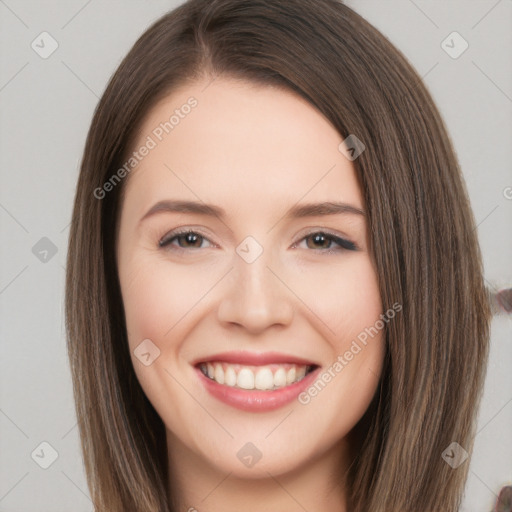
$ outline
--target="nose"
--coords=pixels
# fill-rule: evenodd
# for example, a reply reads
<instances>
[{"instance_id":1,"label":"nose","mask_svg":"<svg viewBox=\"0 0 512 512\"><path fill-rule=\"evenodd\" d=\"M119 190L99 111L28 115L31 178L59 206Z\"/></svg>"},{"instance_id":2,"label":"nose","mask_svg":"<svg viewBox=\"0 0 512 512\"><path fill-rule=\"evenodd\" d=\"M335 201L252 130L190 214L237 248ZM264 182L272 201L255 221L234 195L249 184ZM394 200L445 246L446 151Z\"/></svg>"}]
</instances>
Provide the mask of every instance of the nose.
<instances>
[{"instance_id":1,"label":"nose","mask_svg":"<svg viewBox=\"0 0 512 512\"><path fill-rule=\"evenodd\" d=\"M258 258L250 264L236 254L234 258L234 269L228 274L217 314L219 321L224 324L236 324L252 334L257 334L272 326L284 326L289 325L293 317L293 295L279 271L279 265L271 263L265 250Z\"/></svg>"}]
</instances>

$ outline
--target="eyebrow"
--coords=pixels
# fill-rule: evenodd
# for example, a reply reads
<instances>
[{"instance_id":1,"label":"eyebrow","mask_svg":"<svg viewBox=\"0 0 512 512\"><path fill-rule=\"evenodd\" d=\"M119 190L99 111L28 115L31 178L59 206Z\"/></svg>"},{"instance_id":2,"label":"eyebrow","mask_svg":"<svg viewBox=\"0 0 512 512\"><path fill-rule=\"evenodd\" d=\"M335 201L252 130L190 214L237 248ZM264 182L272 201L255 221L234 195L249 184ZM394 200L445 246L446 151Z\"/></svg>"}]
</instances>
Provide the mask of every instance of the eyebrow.
<instances>
[{"instance_id":1,"label":"eyebrow","mask_svg":"<svg viewBox=\"0 0 512 512\"><path fill-rule=\"evenodd\" d=\"M317 216L323 216L341 214L351 214L365 217L367 213L362 209L344 202L321 202L296 205L289 209L282 218L299 218ZM139 220L141 222L149 217L162 212L187 213L191 213L210 216L214 216L222 219L226 217L226 212L220 207L202 202L177 200L161 200L149 209L147 213Z\"/></svg>"}]
</instances>

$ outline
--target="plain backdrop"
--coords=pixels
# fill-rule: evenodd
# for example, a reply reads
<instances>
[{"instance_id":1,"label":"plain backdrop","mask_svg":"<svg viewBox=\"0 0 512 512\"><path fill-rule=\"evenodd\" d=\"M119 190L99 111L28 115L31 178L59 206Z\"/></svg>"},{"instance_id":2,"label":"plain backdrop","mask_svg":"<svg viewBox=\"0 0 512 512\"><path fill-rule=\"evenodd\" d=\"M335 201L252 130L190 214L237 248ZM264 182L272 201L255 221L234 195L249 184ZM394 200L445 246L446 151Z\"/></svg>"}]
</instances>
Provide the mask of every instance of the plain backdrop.
<instances>
[{"instance_id":1,"label":"plain backdrop","mask_svg":"<svg viewBox=\"0 0 512 512\"><path fill-rule=\"evenodd\" d=\"M83 147L93 112L109 78L137 38L153 21L182 2L158 0L70 0L66 1L0 0L0 141L1 192L0 197L1 250L0 285L1 322L0 411L0 512L88 512L92 510L81 458L64 332L63 301L66 253L72 204ZM512 58L512 0L354 0L345 2L383 32L415 66L436 101L449 130L461 164L471 200L484 257L487 286L496 287L512 284ZM490 363L462 512L490 512L501 486L512 483L512 319L501 317L493 319Z\"/></svg>"}]
</instances>

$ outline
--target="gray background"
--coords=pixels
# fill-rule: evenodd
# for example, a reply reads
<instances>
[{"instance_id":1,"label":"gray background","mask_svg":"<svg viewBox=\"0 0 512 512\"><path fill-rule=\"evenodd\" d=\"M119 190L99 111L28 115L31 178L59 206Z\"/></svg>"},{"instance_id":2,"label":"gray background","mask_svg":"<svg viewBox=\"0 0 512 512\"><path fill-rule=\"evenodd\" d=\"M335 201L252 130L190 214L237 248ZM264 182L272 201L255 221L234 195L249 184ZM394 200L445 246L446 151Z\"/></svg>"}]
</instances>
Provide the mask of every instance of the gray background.
<instances>
[{"instance_id":1,"label":"gray background","mask_svg":"<svg viewBox=\"0 0 512 512\"><path fill-rule=\"evenodd\" d=\"M131 46L152 21L181 2L157 0L59 1L0 0L1 52L0 79L1 136L0 157L1 182L0 217L2 232L0 278L1 328L0 407L0 511L92 511L82 464L64 334L63 299L66 248L74 189L85 139L95 106L109 78ZM511 42L512 0L354 0L346 2L384 33L402 51L420 73L444 116L462 166L478 226L488 286L497 287L512 283L512 188L512 75ZM499 488L512 481L512 364L511 318L500 317L493 320L490 364L462 512L491 512ZM447 54L441 43L455 30L470 44L467 50L455 59ZM45 30L59 43L56 51L44 60L30 45ZM40 443L47 441L59 456L46 470L39 465L51 462L51 450ZM462 41L446 42L457 52Z\"/></svg>"}]
</instances>

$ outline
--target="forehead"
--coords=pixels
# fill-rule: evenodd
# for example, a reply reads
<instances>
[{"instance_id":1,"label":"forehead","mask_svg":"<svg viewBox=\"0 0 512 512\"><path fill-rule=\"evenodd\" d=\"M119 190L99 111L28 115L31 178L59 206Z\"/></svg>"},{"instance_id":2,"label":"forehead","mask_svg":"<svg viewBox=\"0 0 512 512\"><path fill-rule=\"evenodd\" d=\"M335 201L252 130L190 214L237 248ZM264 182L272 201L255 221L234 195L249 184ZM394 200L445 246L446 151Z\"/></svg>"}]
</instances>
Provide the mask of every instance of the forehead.
<instances>
[{"instance_id":1,"label":"forehead","mask_svg":"<svg viewBox=\"0 0 512 512\"><path fill-rule=\"evenodd\" d=\"M338 149L343 138L325 117L307 101L291 91L224 78L218 78L211 83L204 81L181 87L159 102L147 115L141 127L133 151L144 146L151 147L130 174L125 191L125 200L149 206L151 202L167 198L187 198L226 205L225 209L239 212L245 208L256 208L261 212L275 210L284 202L289 206L300 201L328 200L349 202L362 208L362 197L353 165Z\"/></svg>"}]
</instances>

